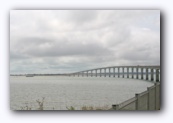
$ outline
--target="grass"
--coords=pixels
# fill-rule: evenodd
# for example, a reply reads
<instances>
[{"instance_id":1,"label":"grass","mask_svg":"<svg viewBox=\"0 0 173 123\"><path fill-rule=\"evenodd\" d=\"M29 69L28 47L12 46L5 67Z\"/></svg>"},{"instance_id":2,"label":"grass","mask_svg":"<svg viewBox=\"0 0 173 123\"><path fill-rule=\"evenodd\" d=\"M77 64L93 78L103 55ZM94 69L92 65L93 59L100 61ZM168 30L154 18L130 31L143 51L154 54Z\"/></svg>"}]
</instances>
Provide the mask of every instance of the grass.
<instances>
[{"instance_id":1,"label":"grass","mask_svg":"<svg viewBox=\"0 0 173 123\"><path fill-rule=\"evenodd\" d=\"M87 106L83 106L79 109L82 110L110 110L110 107L107 105L99 107ZM43 98L41 100L37 99L39 100L36 100L37 105L38 103L38 108L35 109L38 110L44 110L44 107L45 97L41 97ZM25 106L21 107L21 110L36 110L31 107L33 106L28 106L27 102L26 104L25 102ZM66 107L68 111L69 110L71 111L74 110L78 110L74 108L76 107L70 106L70 107ZM54 106L52 109L53 110L55 110Z\"/></svg>"},{"instance_id":2,"label":"grass","mask_svg":"<svg viewBox=\"0 0 173 123\"><path fill-rule=\"evenodd\" d=\"M44 103L45 97L42 97L42 100L38 100L40 99L36 100L36 101L38 105L38 108L35 110L44 110ZM21 110L33 110L35 109L32 109L32 106L28 106L27 102L26 104L25 102L25 106L21 107ZM54 111L54 106L53 109Z\"/></svg>"},{"instance_id":3,"label":"grass","mask_svg":"<svg viewBox=\"0 0 173 123\"><path fill-rule=\"evenodd\" d=\"M80 110L85 110L83 111L92 110L110 110L110 107L107 105L99 107L87 106L82 106ZM74 110L76 109L72 106L69 108L67 107L68 110Z\"/></svg>"},{"instance_id":4,"label":"grass","mask_svg":"<svg viewBox=\"0 0 173 123\"><path fill-rule=\"evenodd\" d=\"M44 106L43 106L45 98L46 97L42 97L42 98L41 102L39 99L35 101L37 102L39 106L38 110L44 110Z\"/></svg>"}]
</instances>

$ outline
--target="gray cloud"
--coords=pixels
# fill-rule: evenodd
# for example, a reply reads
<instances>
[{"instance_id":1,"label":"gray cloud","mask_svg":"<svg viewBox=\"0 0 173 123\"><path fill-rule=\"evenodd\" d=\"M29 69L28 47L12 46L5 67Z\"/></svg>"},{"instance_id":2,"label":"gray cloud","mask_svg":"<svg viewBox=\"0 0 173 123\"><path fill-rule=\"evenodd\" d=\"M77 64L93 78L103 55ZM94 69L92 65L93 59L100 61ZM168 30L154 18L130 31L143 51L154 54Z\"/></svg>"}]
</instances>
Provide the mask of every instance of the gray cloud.
<instances>
[{"instance_id":1,"label":"gray cloud","mask_svg":"<svg viewBox=\"0 0 173 123\"><path fill-rule=\"evenodd\" d=\"M71 72L100 67L116 65L129 65L148 64L146 65L160 64L160 11L156 10L50 10L44 10L36 11L32 10L28 11L22 10L14 10L10 12L10 73L58 73Z\"/></svg>"},{"instance_id":2,"label":"gray cloud","mask_svg":"<svg viewBox=\"0 0 173 123\"><path fill-rule=\"evenodd\" d=\"M83 42L69 42L68 40L64 39L60 39L56 41L54 41L50 39L36 38L32 38L25 38L20 40L16 47L19 47L16 49L19 54L24 54L30 56L40 56L44 57L59 56L71 56L75 55L82 56L102 55L106 55L112 53L108 50L110 49L105 48L98 43L93 42L84 44L81 43ZM13 53L12 54L13 56Z\"/></svg>"}]
</instances>

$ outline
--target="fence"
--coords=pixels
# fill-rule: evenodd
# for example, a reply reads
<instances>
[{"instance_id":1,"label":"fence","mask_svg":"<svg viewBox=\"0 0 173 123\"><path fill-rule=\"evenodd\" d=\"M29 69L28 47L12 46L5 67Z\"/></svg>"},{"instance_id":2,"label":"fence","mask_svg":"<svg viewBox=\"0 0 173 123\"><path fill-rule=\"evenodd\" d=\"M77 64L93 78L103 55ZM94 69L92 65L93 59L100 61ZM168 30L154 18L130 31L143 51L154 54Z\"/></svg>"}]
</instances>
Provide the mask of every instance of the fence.
<instances>
[{"instance_id":1,"label":"fence","mask_svg":"<svg viewBox=\"0 0 173 123\"><path fill-rule=\"evenodd\" d=\"M141 93L135 95L135 97L128 100L119 104L113 105L112 104L112 109L115 110L160 110L160 81L159 83L155 83L154 86L150 87L147 88L147 91L145 91Z\"/></svg>"}]
</instances>

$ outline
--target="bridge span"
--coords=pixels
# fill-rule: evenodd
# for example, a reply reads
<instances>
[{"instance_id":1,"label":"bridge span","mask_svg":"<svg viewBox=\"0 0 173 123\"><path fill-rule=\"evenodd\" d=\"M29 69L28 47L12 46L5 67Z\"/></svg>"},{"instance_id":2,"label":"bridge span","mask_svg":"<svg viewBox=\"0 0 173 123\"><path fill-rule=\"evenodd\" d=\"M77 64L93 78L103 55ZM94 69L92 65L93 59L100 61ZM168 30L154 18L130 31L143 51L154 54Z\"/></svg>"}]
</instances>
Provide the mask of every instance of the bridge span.
<instances>
[{"instance_id":1,"label":"bridge span","mask_svg":"<svg viewBox=\"0 0 173 123\"><path fill-rule=\"evenodd\" d=\"M137 65L139 66L113 66L98 68L86 70L81 71L67 74L69 76L78 76L87 77L108 77L106 76L112 77L125 78L140 79L144 80L153 81L159 82L160 80L160 67L159 65L147 66L143 66Z\"/></svg>"}]
</instances>

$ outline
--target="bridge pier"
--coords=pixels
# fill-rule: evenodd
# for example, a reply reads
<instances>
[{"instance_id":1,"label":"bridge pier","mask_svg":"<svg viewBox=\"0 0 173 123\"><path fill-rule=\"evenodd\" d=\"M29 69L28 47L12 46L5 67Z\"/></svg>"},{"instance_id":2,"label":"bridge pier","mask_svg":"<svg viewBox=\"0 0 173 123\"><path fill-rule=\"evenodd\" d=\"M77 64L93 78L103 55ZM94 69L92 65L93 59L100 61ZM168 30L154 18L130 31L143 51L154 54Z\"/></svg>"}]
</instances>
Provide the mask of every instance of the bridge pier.
<instances>
[{"instance_id":1,"label":"bridge pier","mask_svg":"<svg viewBox=\"0 0 173 123\"><path fill-rule=\"evenodd\" d=\"M122 78L124 78L124 68L122 66Z\"/></svg>"},{"instance_id":2,"label":"bridge pier","mask_svg":"<svg viewBox=\"0 0 173 123\"><path fill-rule=\"evenodd\" d=\"M129 78L129 68L127 66L127 78Z\"/></svg>"},{"instance_id":3,"label":"bridge pier","mask_svg":"<svg viewBox=\"0 0 173 123\"><path fill-rule=\"evenodd\" d=\"M132 80L134 77L133 72L133 68L131 68L132 72Z\"/></svg>"},{"instance_id":4,"label":"bridge pier","mask_svg":"<svg viewBox=\"0 0 173 123\"><path fill-rule=\"evenodd\" d=\"M156 69L156 82L159 82L159 69Z\"/></svg>"},{"instance_id":5,"label":"bridge pier","mask_svg":"<svg viewBox=\"0 0 173 123\"><path fill-rule=\"evenodd\" d=\"M109 78L110 76L110 67L109 69Z\"/></svg>"},{"instance_id":6,"label":"bridge pier","mask_svg":"<svg viewBox=\"0 0 173 123\"><path fill-rule=\"evenodd\" d=\"M95 70L96 72L96 78L97 76L97 69Z\"/></svg>"},{"instance_id":7,"label":"bridge pier","mask_svg":"<svg viewBox=\"0 0 173 123\"><path fill-rule=\"evenodd\" d=\"M146 68L146 80L148 80L148 68Z\"/></svg>"},{"instance_id":8,"label":"bridge pier","mask_svg":"<svg viewBox=\"0 0 173 123\"><path fill-rule=\"evenodd\" d=\"M151 81L154 81L154 72L152 68L151 71Z\"/></svg>"},{"instance_id":9,"label":"bridge pier","mask_svg":"<svg viewBox=\"0 0 173 123\"><path fill-rule=\"evenodd\" d=\"M104 72L106 78L106 68L103 70L105 70L105 74Z\"/></svg>"},{"instance_id":10,"label":"bridge pier","mask_svg":"<svg viewBox=\"0 0 173 123\"><path fill-rule=\"evenodd\" d=\"M91 78L93 76L92 69L91 71Z\"/></svg>"},{"instance_id":11,"label":"bridge pier","mask_svg":"<svg viewBox=\"0 0 173 123\"><path fill-rule=\"evenodd\" d=\"M113 69L113 73L114 75L113 76L115 77L115 66Z\"/></svg>"},{"instance_id":12,"label":"bridge pier","mask_svg":"<svg viewBox=\"0 0 173 123\"><path fill-rule=\"evenodd\" d=\"M143 79L143 68L141 68L141 79Z\"/></svg>"},{"instance_id":13,"label":"bridge pier","mask_svg":"<svg viewBox=\"0 0 173 123\"><path fill-rule=\"evenodd\" d=\"M100 78L101 76L101 68L100 70Z\"/></svg>"},{"instance_id":14,"label":"bridge pier","mask_svg":"<svg viewBox=\"0 0 173 123\"><path fill-rule=\"evenodd\" d=\"M136 79L140 78L138 76L138 66L136 69Z\"/></svg>"},{"instance_id":15,"label":"bridge pier","mask_svg":"<svg viewBox=\"0 0 173 123\"><path fill-rule=\"evenodd\" d=\"M120 74L119 71L119 66L118 69L118 79L120 77L119 74Z\"/></svg>"}]
</instances>

